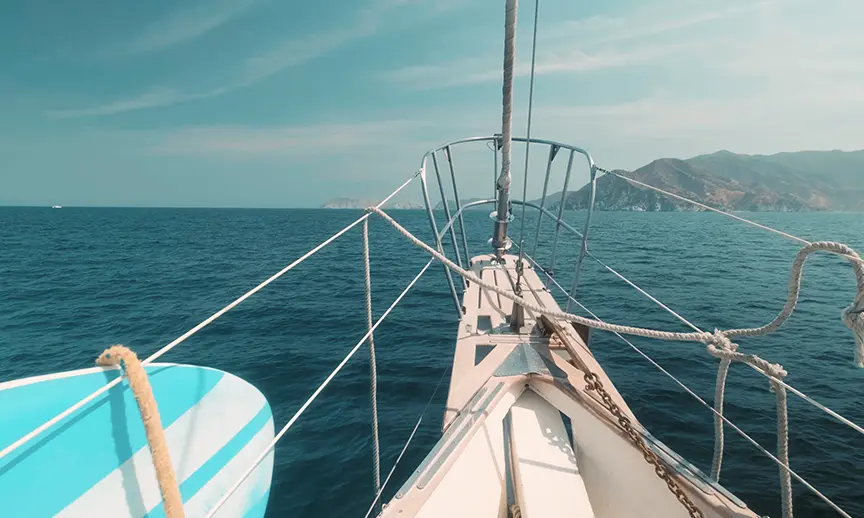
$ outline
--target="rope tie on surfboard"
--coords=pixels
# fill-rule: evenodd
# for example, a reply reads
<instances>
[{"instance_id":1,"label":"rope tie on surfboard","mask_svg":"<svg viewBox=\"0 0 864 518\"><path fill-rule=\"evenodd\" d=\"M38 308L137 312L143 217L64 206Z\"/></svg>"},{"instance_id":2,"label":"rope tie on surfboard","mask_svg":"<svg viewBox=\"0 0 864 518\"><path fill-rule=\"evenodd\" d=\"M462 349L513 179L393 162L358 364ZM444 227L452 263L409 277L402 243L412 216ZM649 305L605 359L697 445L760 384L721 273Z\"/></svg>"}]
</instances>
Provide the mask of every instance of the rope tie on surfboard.
<instances>
[{"instance_id":1,"label":"rope tie on surfboard","mask_svg":"<svg viewBox=\"0 0 864 518\"><path fill-rule=\"evenodd\" d=\"M184 518L181 496L170 457L158 409L148 377L144 368L134 352L123 345L114 345L103 352L96 361L99 366L121 366L137 403L146 435L158 483L163 499L166 518Z\"/></svg>"}]
</instances>

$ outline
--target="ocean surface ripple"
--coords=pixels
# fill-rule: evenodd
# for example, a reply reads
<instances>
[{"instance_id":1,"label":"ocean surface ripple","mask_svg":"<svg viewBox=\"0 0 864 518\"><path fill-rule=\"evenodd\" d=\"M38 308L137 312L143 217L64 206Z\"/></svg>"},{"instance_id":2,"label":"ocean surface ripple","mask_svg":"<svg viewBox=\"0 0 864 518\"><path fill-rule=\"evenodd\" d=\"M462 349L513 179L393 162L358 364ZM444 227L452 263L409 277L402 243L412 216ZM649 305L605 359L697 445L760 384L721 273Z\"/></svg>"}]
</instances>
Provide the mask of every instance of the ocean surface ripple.
<instances>
[{"instance_id":1,"label":"ocean surface ripple","mask_svg":"<svg viewBox=\"0 0 864 518\"><path fill-rule=\"evenodd\" d=\"M147 356L263 280L358 216L359 211L303 210L0 208L0 381L91 366L105 346L120 342ZM243 377L261 389L273 406L277 427L284 424L364 333L362 250L358 227L169 353L164 360L212 366ZM785 300L790 266L798 245L710 213L598 213L592 230L591 251L704 330L761 325L774 317ZM373 496L367 354L361 350L278 445L268 516L363 516ZM840 320L840 312L856 295L851 269L836 257L820 254L807 262L799 309L785 327L768 337L740 341L743 349L785 366L789 383L856 422L864 424L864 370L853 368L853 336ZM435 264L377 332L382 470L388 472L442 375L448 382L457 319L441 268ZM595 332L591 348L638 417L652 433L706 472L710 470L713 430L711 413L615 336ZM855 517L864 515L864 438L790 393L789 397L791 466ZM580 282L579 299L601 318L618 323L675 330L687 328L591 260ZM778 467L728 427L722 483L762 515L779 516ZM425 256L380 221L371 222L374 309L379 315L426 262ZM741 365L732 366L725 405L728 417L772 452L776 447L774 398L764 377ZM634 343L711 404L717 364L701 345L634 339ZM864 214L751 214L747 216L812 240L838 240L864 251ZM439 438L446 390L441 389L385 493L388 500ZM485 210L465 213L472 254L486 253L492 226ZM796 518L833 516L829 508L795 481L793 491ZM562 231L555 275L565 287L570 285L577 242ZM395 218L424 239L430 236L424 211L392 211ZM547 219L537 260L549 263L554 225ZM526 243L531 251L536 220L528 219ZM570 213L566 219L580 229L585 213ZM518 236L518 217L510 234Z\"/></svg>"}]
</instances>

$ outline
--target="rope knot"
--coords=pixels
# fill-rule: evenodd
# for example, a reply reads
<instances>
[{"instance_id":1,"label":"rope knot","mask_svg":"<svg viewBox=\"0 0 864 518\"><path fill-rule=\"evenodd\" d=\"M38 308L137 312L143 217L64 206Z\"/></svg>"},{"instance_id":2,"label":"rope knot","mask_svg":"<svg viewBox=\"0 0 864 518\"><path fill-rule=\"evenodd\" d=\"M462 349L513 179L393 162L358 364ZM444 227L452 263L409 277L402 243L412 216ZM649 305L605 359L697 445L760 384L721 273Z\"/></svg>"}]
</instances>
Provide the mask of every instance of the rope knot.
<instances>
[{"instance_id":1,"label":"rope knot","mask_svg":"<svg viewBox=\"0 0 864 518\"><path fill-rule=\"evenodd\" d=\"M128 377L127 366L127 356L129 359L128 361L137 361L137 356L134 352L122 345L118 344L110 347L101 353L96 361L96 365L109 367L114 366L121 366L121 374L124 378Z\"/></svg>"},{"instance_id":2,"label":"rope knot","mask_svg":"<svg viewBox=\"0 0 864 518\"><path fill-rule=\"evenodd\" d=\"M856 344L854 364L860 368L864 367L864 290L859 291L852 304L843 310L842 315L842 319L846 326L850 328L855 335Z\"/></svg>"},{"instance_id":3,"label":"rope knot","mask_svg":"<svg viewBox=\"0 0 864 518\"><path fill-rule=\"evenodd\" d=\"M752 358L760 360L760 362L754 362L764 370L768 375L778 379L785 377L789 374L788 373L781 364L771 363L764 360L754 355L748 355L752 357Z\"/></svg>"},{"instance_id":4,"label":"rope knot","mask_svg":"<svg viewBox=\"0 0 864 518\"><path fill-rule=\"evenodd\" d=\"M708 347L709 353L716 357L720 358L724 356L719 352L721 351L735 352L739 348L738 344L731 341L723 330L715 329L713 333L704 333L702 340Z\"/></svg>"}]
</instances>

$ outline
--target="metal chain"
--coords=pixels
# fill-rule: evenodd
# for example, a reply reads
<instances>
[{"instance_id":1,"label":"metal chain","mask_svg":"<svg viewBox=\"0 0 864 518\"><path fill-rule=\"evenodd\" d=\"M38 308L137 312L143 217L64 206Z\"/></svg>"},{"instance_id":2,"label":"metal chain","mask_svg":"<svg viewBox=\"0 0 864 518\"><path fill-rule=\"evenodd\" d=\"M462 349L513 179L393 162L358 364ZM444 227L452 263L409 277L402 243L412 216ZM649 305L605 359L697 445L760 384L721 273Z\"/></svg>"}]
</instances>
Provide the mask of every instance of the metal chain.
<instances>
[{"instance_id":1,"label":"metal chain","mask_svg":"<svg viewBox=\"0 0 864 518\"><path fill-rule=\"evenodd\" d=\"M642 436L633 427L629 417L623 414L620 408L612 399L603 386L597 375L590 371L585 371L584 378L587 384L586 390L597 392L605 408L617 419L618 423L628 436L631 441L642 453L645 459L649 464L654 466L654 470L657 476L664 481L670 491L687 510L691 518L704 518L702 511L698 509L668 472L667 468L655 453L647 447Z\"/></svg>"}]
</instances>

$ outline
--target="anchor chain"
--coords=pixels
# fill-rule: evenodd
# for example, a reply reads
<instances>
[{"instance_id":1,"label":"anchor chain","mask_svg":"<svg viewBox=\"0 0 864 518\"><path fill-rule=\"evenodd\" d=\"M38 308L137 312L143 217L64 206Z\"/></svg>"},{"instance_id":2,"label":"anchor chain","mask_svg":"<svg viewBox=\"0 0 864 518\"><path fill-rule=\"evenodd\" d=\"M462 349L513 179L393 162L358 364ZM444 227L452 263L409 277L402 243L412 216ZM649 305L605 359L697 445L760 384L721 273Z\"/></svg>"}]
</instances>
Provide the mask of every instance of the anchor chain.
<instances>
[{"instance_id":1,"label":"anchor chain","mask_svg":"<svg viewBox=\"0 0 864 518\"><path fill-rule=\"evenodd\" d=\"M704 518L702 511L696 507L669 473L666 467L656 454L647 447L642 436L634 428L629 418L624 414L605 389L597 375L590 371L585 371L584 378L587 384L586 390L597 392L605 408L617 419L618 423L628 436L630 440L642 453L646 461L654 467L655 474L665 482L670 491L685 508L691 518Z\"/></svg>"}]
</instances>

